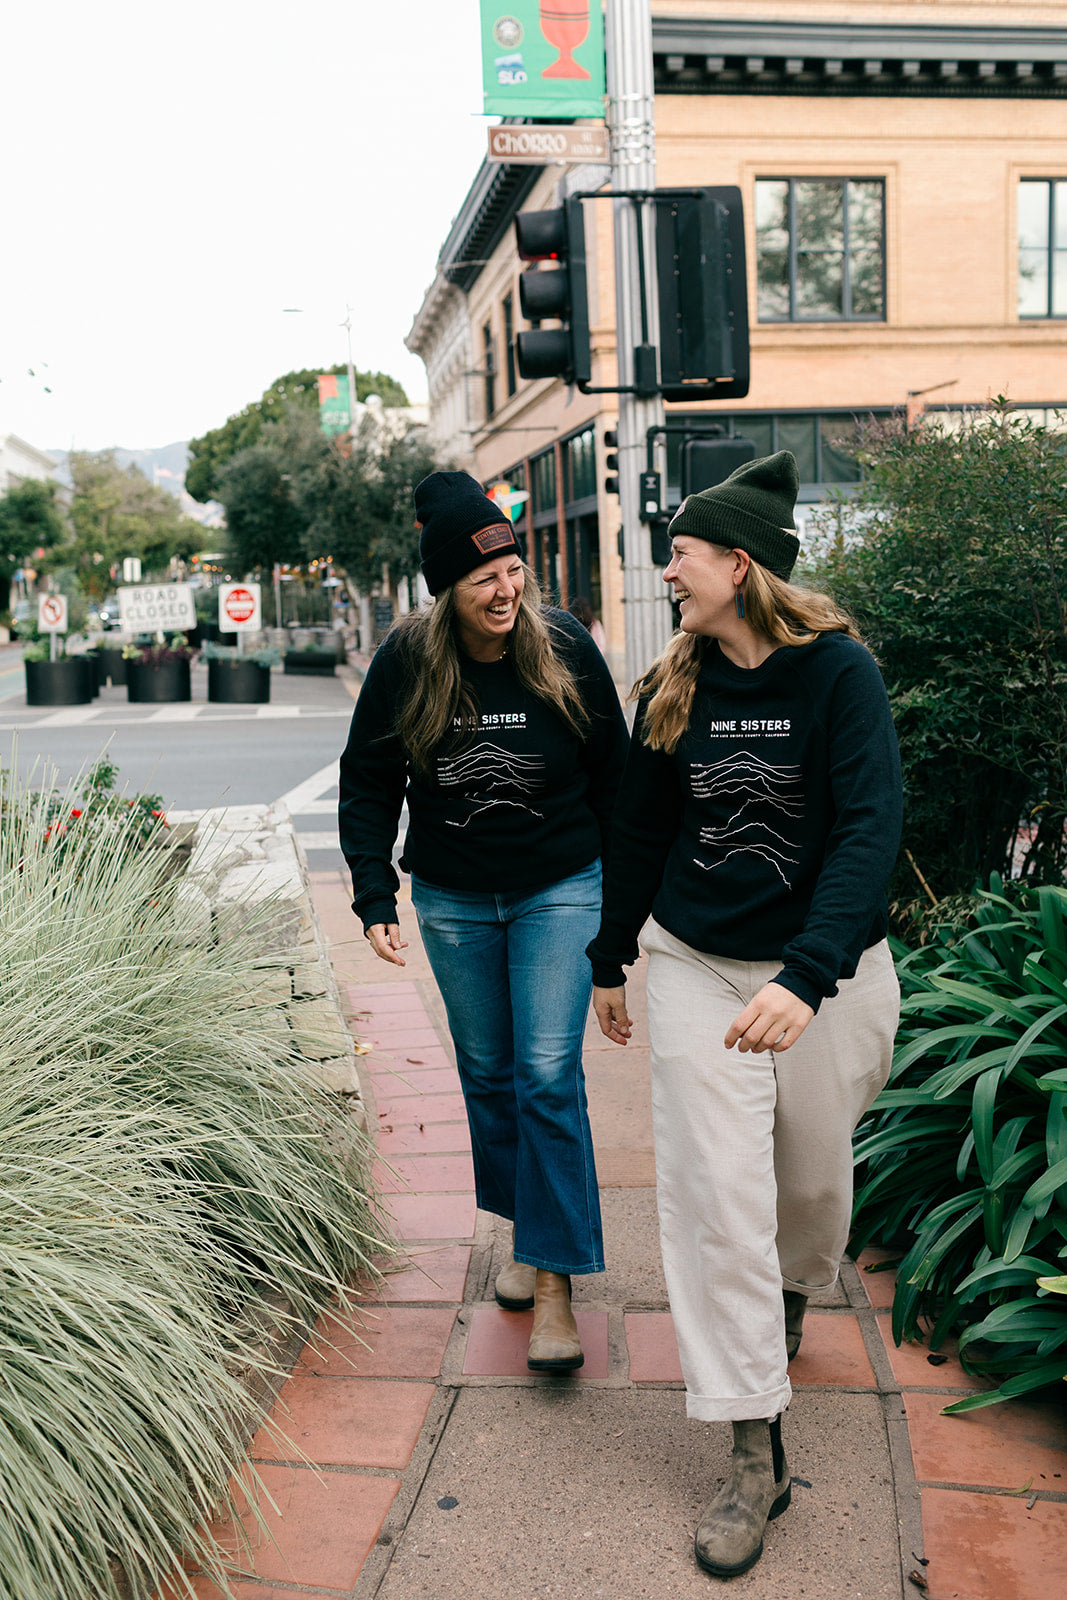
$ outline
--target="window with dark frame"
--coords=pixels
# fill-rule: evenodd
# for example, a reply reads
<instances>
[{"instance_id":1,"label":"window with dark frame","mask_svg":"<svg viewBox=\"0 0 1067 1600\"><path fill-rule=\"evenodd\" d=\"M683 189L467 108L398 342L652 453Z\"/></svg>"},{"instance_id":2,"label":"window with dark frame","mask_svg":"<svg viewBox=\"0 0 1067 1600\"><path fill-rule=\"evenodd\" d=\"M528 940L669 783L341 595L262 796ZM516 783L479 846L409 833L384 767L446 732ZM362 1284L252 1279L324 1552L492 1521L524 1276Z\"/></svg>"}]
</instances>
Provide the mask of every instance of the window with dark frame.
<instances>
[{"instance_id":1,"label":"window with dark frame","mask_svg":"<svg viewBox=\"0 0 1067 1600\"><path fill-rule=\"evenodd\" d=\"M1019 180L1017 215L1018 241L1018 317L1047 319L1067 317L1067 179L1026 179Z\"/></svg>"},{"instance_id":2,"label":"window with dark frame","mask_svg":"<svg viewBox=\"0 0 1067 1600\"><path fill-rule=\"evenodd\" d=\"M757 314L759 322L842 321L885 321L885 184L881 178L766 178L754 183L757 251Z\"/></svg>"},{"instance_id":3,"label":"window with dark frame","mask_svg":"<svg viewBox=\"0 0 1067 1600\"><path fill-rule=\"evenodd\" d=\"M511 397L517 392L517 376L514 329L513 296L509 293L502 302L507 395Z\"/></svg>"},{"instance_id":4,"label":"window with dark frame","mask_svg":"<svg viewBox=\"0 0 1067 1600\"><path fill-rule=\"evenodd\" d=\"M483 362L485 405L486 419L495 413L495 380L496 368L492 327L492 323L486 323L483 327Z\"/></svg>"}]
</instances>

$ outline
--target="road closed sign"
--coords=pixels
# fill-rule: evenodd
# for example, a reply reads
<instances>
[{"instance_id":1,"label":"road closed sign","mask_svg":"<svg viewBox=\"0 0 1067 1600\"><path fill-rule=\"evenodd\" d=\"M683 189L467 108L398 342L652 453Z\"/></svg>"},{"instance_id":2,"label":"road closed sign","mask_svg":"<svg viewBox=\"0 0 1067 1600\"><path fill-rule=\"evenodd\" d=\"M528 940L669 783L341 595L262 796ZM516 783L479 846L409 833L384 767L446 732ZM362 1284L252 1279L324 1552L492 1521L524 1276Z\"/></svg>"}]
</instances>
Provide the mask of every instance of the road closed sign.
<instances>
[{"instance_id":1,"label":"road closed sign","mask_svg":"<svg viewBox=\"0 0 1067 1600\"><path fill-rule=\"evenodd\" d=\"M181 631L194 627L196 622L192 587L188 584L175 583L125 587L117 589L122 630L132 633Z\"/></svg>"},{"instance_id":2,"label":"road closed sign","mask_svg":"<svg viewBox=\"0 0 1067 1600\"><path fill-rule=\"evenodd\" d=\"M41 632L66 632L68 628L67 598L59 594L47 594L39 597L38 606L38 627Z\"/></svg>"},{"instance_id":3,"label":"road closed sign","mask_svg":"<svg viewBox=\"0 0 1067 1600\"><path fill-rule=\"evenodd\" d=\"M219 627L221 631L253 632L261 629L261 587L257 582L224 584L219 586Z\"/></svg>"}]
</instances>

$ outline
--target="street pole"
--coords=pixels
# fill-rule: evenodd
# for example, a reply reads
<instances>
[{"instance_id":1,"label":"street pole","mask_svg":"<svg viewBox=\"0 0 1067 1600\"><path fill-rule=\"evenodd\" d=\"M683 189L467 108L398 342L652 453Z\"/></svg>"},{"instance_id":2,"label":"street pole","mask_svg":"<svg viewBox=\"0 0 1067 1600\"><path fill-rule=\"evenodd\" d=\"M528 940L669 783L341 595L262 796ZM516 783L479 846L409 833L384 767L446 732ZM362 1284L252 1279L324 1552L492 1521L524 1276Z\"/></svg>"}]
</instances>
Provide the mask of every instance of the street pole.
<instances>
[{"instance_id":1,"label":"street pole","mask_svg":"<svg viewBox=\"0 0 1067 1600\"><path fill-rule=\"evenodd\" d=\"M635 681L664 647L673 631L670 607L660 568L652 565L649 527L640 521L639 474L644 470L647 429L664 424L662 398L619 395L618 440L620 504L623 534L623 586L627 682ZM606 0L606 51L612 186L617 189L655 189L654 89L650 0ZM644 247L648 298L648 340L659 346L654 244L654 205L620 200L613 203L618 384L633 385L635 375L634 348L642 341L639 250Z\"/></svg>"}]
</instances>

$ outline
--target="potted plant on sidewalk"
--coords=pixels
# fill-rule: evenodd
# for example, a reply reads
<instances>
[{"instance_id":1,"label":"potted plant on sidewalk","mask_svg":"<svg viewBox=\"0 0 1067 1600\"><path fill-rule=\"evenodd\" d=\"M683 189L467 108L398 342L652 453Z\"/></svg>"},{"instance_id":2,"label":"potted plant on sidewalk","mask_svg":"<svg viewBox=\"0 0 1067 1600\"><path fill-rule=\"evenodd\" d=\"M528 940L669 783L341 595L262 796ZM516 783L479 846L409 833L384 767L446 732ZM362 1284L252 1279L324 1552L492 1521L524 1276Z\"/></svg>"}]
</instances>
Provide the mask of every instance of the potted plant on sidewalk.
<instances>
[{"instance_id":1,"label":"potted plant on sidewalk","mask_svg":"<svg viewBox=\"0 0 1067 1600\"><path fill-rule=\"evenodd\" d=\"M144 646L132 645L125 648L127 696L130 703L191 701L190 661L195 654L183 633L173 634L168 644L159 642Z\"/></svg>"},{"instance_id":2,"label":"potted plant on sidewalk","mask_svg":"<svg viewBox=\"0 0 1067 1600\"><path fill-rule=\"evenodd\" d=\"M66 655L58 643L54 656L48 639L38 637L24 648L22 657L25 670L27 704L31 706L66 706L87 704L92 700L95 689L95 665L87 655Z\"/></svg>"},{"instance_id":3,"label":"potted plant on sidewalk","mask_svg":"<svg viewBox=\"0 0 1067 1600\"><path fill-rule=\"evenodd\" d=\"M243 651L238 648L208 642L203 646L202 657L208 665L208 701L219 703L256 704L268 703L270 699L270 669L281 662L280 652L272 647Z\"/></svg>"},{"instance_id":4,"label":"potted plant on sidewalk","mask_svg":"<svg viewBox=\"0 0 1067 1600\"><path fill-rule=\"evenodd\" d=\"M300 648L286 650L284 657L284 671L285 675L302 674L334 675L338 660L337 647L323 648L312 642Z\"/></svg>"}]
</instances>

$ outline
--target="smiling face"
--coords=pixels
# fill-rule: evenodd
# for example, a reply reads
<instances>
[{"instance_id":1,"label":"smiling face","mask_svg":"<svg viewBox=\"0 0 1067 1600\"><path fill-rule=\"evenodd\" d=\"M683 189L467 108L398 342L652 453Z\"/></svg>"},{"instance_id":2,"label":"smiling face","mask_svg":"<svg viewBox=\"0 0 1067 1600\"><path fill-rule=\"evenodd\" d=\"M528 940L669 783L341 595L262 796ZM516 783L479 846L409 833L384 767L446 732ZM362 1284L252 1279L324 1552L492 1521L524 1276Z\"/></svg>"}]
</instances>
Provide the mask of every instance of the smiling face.
<instances>
[{"instance_id":1,"label":"smiling face","mask_svg":"<svg viewBox=\"0 0 1067 1600\"><path fill-rule=\"evenodd\" d=\"M477 660L489 661L498 658L503 652L507 636L514 627L524 586L524 573L521 558L513 554L496 558L476 568L455 584L453 592L461 644L468 655Z\"/></svg>"},{"instance_id":2,"label":"smiling face","mask_svg":"<svg viewBox=\"0 0 1067 1600\"><path fill-rule=\"evenodd\" d=\"M672 558L663 575L665 581L673 585L675 599L681 610L681 627L684 632L717 638L737 625L736 594L750 561L744 552L725 548L696 537L682 534L672 539Z\"/></svg>"}]
</instances>

